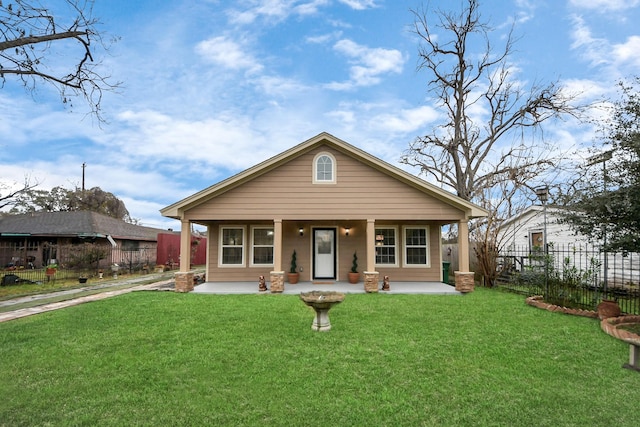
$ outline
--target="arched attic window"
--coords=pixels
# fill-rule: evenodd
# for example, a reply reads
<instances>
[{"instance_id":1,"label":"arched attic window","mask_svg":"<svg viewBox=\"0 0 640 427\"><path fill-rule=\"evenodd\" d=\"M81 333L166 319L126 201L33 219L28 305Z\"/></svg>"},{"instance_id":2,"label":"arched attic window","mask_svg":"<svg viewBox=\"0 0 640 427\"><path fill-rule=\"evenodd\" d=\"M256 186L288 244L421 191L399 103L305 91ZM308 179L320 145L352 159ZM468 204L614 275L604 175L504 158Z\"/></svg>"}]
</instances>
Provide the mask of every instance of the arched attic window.
<instances>
[{"instance_id":1,"label":"arched attic window","mask_svg":"<svg viewBox=\"0 0 640 427\"><path fill-rule=\"evenodd\" d=\"M322 184L329 184L336 183L336 161L332 154L326 153L320 153L315 156L313 164L313 183Z\"/></svg>"}]
</instances>

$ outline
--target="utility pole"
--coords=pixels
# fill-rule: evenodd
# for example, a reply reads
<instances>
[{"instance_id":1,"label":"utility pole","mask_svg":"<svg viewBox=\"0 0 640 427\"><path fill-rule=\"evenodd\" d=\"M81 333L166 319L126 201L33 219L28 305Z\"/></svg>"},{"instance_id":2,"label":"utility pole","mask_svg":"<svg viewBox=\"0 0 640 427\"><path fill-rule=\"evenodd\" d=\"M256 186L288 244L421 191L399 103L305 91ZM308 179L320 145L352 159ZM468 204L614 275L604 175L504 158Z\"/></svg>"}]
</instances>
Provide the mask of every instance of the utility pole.
<instances>
[{"instance_id":1,"label":"utility pole","mask_svg":"<svg viewBox=\"0 0 640 427\"><path fill-rule=\"evenodd\" d=\"M544 225L543 238L544 270L544 296L546 302L549 295L549 262L550 262L548 250L547 231L547 203L549 196L549 190L548 186L543 186L535 189L536 195L542 203L543 207Z\"/></svg>"},{"instance_id":2,"label":"utility pole","mask_svg":"<svg viewBox=\"0 0 640 427\"><path fill-rule=\"evenodd\" d=\"M83 194L85 190L85 172L86 164L87 163L83 162L82 167L82 190Z\"/></svg>"},{"instance_id":3,"label":"utility pole","mask_svg":"<svg viewBox=\"0 0 640 427\"><path fill-rule=\"evenodd\" d=\"M603 193L606 198L607 192L607 175L606 162L612 159L613 151L615 150L609 150L593 156L587 159L587 166L591 166L597 164L602 163L603 167ZM605 299L608 288L608 262L607 239L607 226L606 222L602 224L603 244L604 269L603 274L603 291Z\"/></svg>"}]
</instances>

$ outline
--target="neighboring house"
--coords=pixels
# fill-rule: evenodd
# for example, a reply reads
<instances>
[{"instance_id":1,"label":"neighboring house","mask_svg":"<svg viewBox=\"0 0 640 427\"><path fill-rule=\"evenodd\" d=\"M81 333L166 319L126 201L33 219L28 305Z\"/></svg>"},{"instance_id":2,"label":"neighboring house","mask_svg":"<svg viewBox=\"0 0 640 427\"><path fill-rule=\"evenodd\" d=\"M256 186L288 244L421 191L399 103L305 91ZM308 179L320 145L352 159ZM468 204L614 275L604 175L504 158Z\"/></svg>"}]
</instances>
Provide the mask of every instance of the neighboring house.
<instances>
[{"instance_id":1,"label":"neighboring house","mask_svg":"<svg viewBox=\"0 0 640 427\"><path fill-rule=\"evenodd\" d=\"M498 238L498 243L500 247L505 249L512 248L522 248L526 247L530 250L543 247L545 226L545 212L543 206L534 205L527 208L524 211L505 220L501 226ZM546 222L547 242L562 246L572 244L580 243L587 244L587 239L583 236L578 236L571 229L568 224L564 224L560 222L562 209L551 207L546 207Z\"/></svg>"},{"instance_id":2,"label":"neighboring house","mask_svg":"<svg viewBox=\"0 0 640 427\"><path fill-rule=\"evenodd\" d=\"M468 220L487 215L485 210L381 160L327 133L323 133L278 155L161 210L162 215L181 220L181 248L189 248L191 223L207 226L208 238L206 280L210 282L256 281L260 275L270 279L273 291L283 287L285 271L289 270L292 253L296 251L298 272L301 280L327 283L346 280L355 252L358 257L359 272L363 274L366 289L377 290L378 281L388 275L392 281L442 281L441 227L445 224L459 224L463 253L468 254ZM469 271L469 260L467 256L461 258L457 280L473 283L473 273ZM180 275L189 279L189 264L181 259Z\"/></svg>"},{"instance_id":3,"label":"neighboring house","mask_svg":"<svg viewBox=\"0 0 640 427\"><path fill-rule=\"evenodd\" d=\"M107 254L105 258L100 260L98 266L102 268L107 267L114 263L127 267L153 266L156 262L157 238L158 234L167 231L153 228L140 226L90 211L76 211L72 212L36 212L18 215L9 215L0 217L0 261L4 267L40 268L51 263L72 266L82 257L82 250L91 251L101 248Z\"/></svg>"},{"instance_id":4,"label":"neighboring house","mask_svg":"<svg viewBox=\"0 0 640 427\"><path fill-rule=\"evenodd\" d=\"M605 281L610 285L620 285L640 282L640 254L624 252L603 254L600 243L591 241L586 237L572 230L570 225L561 221L563 208L546 207L546 239L553 269L561 273L567 268L580 272L594 272L596 281ZM502 224L498 239L501 262L506 268L518 270L529 267L543 266L541 256L544 247L545 211L542 206L531 206L520 213L508 219Z\"/></svg>"}]
</instances>

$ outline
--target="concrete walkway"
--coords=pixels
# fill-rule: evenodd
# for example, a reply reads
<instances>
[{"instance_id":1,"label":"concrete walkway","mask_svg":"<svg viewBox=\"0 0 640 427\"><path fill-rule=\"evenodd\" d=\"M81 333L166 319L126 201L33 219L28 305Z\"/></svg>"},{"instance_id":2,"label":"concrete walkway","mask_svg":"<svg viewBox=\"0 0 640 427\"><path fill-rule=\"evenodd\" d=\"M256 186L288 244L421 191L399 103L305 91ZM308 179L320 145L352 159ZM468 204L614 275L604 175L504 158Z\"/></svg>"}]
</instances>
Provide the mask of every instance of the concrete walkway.
<instances>
[{"instance_id":1,"label":"concrete walkway","mask_svg":"<svg viewBox=\"0 0 640 427\"><path fill-rule=\"evenodd\" d=\"M63 297L69 297L67 300L48 303L44 302L40 305L0 313L0 322L3 322L72 306L88 302L100 300L135 291L146 290L157 290L172 286L175 281L173 278L145 284L135 285L135 283L142 281L148 281L149 277L142 276L137 278L119 281L114 281L101 285L91 286L24 297L16 298L0 302L0 307L8 307L15 305L38 301ZM73 297L74 294L78 294L97 289L105 289L105 292L99 292L88 295ZM121 288L129 283L133 286ZM120 287L117 289L107 290L114 287Z\"/></svg>"}]
</instances>

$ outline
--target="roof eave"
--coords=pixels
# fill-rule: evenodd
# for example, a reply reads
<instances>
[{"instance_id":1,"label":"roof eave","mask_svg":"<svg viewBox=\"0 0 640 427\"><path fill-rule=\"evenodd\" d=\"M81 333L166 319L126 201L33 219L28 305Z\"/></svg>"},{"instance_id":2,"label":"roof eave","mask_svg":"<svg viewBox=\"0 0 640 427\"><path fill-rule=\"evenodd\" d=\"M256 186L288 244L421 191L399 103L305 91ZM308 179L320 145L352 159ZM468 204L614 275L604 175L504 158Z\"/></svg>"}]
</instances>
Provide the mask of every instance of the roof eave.
<instances>
[{"instance_id":1,"label":"roof eave","mask_svg":"<svg viewBox=\"0 0 640 427\"><path fill-rule=\"evenodd\" d=\"M379 170L405 182L465 212L466 219L484 217L488 216L488 211L479 206L458 197L440 188L378 158L326 132L322 132L314 137L295 146L277 155L224 180L160 210L163 216L180 220L183 216L185 211L198 205L255 177L263 174L313 148L317 145L326 141L330 143L340 150L349 155L356 155L371 166Z\"/></svg>"}]
</instances>

